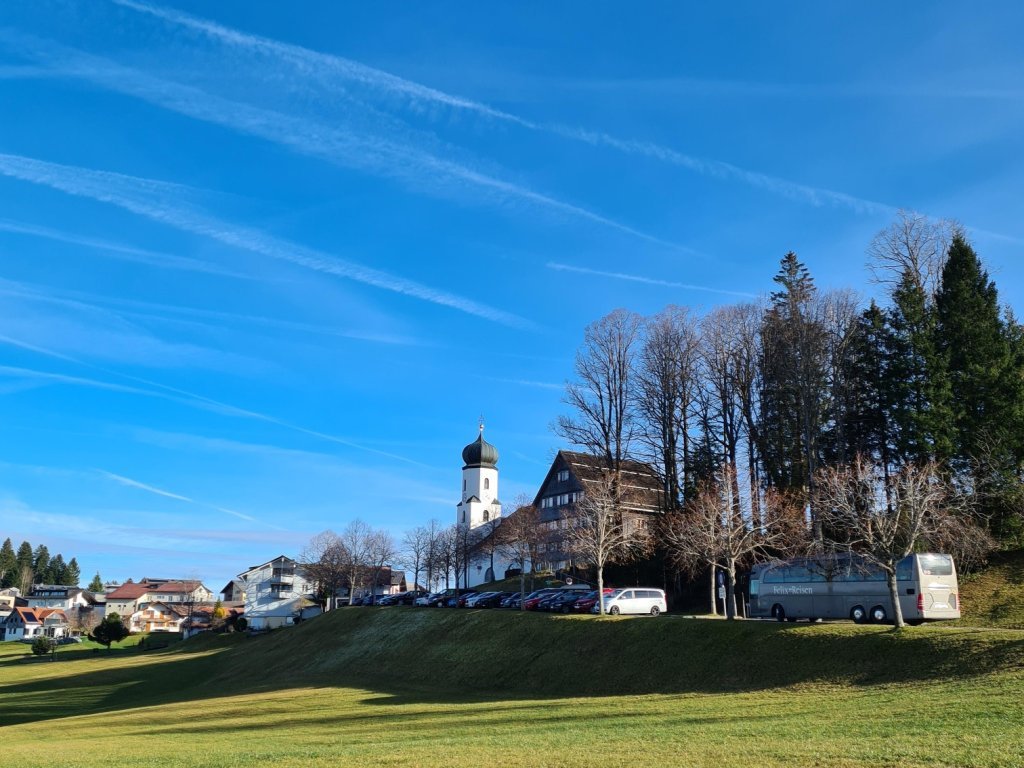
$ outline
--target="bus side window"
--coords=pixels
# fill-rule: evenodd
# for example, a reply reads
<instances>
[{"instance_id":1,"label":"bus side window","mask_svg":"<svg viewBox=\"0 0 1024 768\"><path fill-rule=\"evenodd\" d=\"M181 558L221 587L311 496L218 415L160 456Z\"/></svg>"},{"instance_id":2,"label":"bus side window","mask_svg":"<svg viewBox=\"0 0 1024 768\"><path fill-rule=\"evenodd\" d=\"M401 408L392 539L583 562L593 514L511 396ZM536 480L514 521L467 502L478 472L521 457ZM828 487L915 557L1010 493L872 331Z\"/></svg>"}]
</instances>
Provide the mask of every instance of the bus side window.
<instances>
[{"instance_id":1,"label":"bus side window","mask_svg":"<svg viewBox=\"0 0 1024 768\"><path fill-rule=\"evenodd\" d=\"M783 568L776 567L769 570L763 574L762 580L766 583L783 583Z\"/></svg>"},{"instance_id":2,"label":"bus side window","mask_svg":"<svg viewBox=\"0 0 1024 768\"><path fill-rule=\"evenodd\" d=\"M914 579L913 566L913 556L902 559L897 565L897 570L896 575L897 581L911 581Z\"/></svg>"}]
</instances>

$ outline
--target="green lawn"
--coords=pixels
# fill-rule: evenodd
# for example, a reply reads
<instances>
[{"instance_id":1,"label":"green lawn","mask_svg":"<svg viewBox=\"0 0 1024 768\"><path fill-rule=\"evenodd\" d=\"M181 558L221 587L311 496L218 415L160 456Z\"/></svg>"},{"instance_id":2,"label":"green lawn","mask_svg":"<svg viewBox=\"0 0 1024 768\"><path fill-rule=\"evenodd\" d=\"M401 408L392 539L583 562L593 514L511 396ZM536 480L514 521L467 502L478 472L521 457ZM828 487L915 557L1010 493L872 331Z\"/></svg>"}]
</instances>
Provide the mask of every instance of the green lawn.
<instances>
[{"instance_id":1,"label":"green lawn","mask_svg":"<svg viewBox=\"0 0 1024 768\"><path fill-rule=\"evenodd\" d=\"M67 646L55 662L31 660L0 643L0 741L9 760L24 766L56 765L47 743L58 745L61 766L110 766L110 755L134 765L246 765L266 761L278 765L515 766L734 765L841 766L872 765L1021 766L1024 762L1024 632L927 626L898 633L879 627L704 621L668 617L615 619L400 608L341 610L290 629L255 638L241 636L201 637L160 652L109 652Z\"/></svg>"}]
</instances>

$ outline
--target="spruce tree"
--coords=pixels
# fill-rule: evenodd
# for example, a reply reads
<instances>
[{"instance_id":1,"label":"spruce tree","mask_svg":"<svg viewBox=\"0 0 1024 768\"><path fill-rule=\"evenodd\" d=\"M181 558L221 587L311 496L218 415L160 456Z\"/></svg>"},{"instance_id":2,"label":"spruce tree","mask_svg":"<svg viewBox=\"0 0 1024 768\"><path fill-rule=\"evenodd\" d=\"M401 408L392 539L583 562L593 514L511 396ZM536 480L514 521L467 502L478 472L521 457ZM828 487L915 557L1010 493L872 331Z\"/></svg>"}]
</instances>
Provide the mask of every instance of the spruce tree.
<instances>
[{"instance_id":1,"label":"spruce tree","mask_svg":"<svg viewBox=\"0 0 1024 768\"><path fill-rule=\"evenodd\" d=\"M951 466L959 475L970 479L985 514L992 522L993 533L1005 537L1012 534L1019 521L1015 505L1022 457L1020 427L1021 404L1024 393L1021 371L1018 329L1007 326L1000 309L997 290L970 244L959 234L953 237L936 301L936 346L942 355L947 373L952 432Z\"/></svg>"},{"instance_id":2,"label":"spruce tree","mask_svg":"<svg viewBox=\"0 0 1024 768\"><path fill-rule=\"evenodd\" d=\"M80 567L77 562L76 558L72 557L70 561L68 562L63 575L62 584L73 587L77 587L81 578Z\"/></svg>"},{"instance_id":3,"label":"spruce tree","mask_svg":"<svg viewBox=\"0 0 1024 768\"><path fill-rule=\"evenodd\" d=\"M915 275L908 271L892 292L893 305L889 314L888 355L890 362L888 381L891 388L891 413L896 459L901 463L948 459L952 450L952 426L949 411L948 383L942 357L936 347L936 313Z\"/></svg>"},{"instance_id":4,"label":"spruce tree","mask_svg":"<svg viewBox=\"0 0 1024 768\"><path fill-rule=\"evenodd\" d=\"M59 553L52 558L49 565L45 576L40 576L40 581L57 585L63 585L67 583L65 581L67 566L61 553Z\"/></svg>"},{"instance_id":5,"label":"spruce tree","mask_svg":"<svg viewBox=\"0 0 1024 768\"><path fill-rule=\"evenodd\" d=\"M17 560L11 539L8 537L0 548L0 588L7 588L12 586L15 581L17 569Z\"/></svg>"},{"instance_id":6,"label":"spruce tree","mask_svg":"<svg viewBox=\"0 0 1024 768\"><path fill-rule=\"evenodd\" d=\"M892 342L890 330L885 312L873 301L859 318L850 342L842 378L846 385L845 427L843 431L846 444L835 449L836 460L843 464L857 454L872 457L881 467L892 467L892 447L893 437L890 419L893 397L890 351Z\"/></svg>"},{"instance_id":7,"label":"spruce tree","mask_svg":"<svg viewBox=\"0 0 1024 768\"><path fill-rule=\"evenodd\" d=\"M88 590L95 593L104 593L104 585L99 572L96 572L88 587Z\"/></svg>"},{"instance_id":8,"label":"spruce tree","mask_svg":"<svg viewBox=\"0 0 1024 768\"><path fill-rule=\"evenodd\" d=\"M33 578L33 567L34 561L33 554L33 550L29 542L23 541L18 548L16 556L16 571L14 579L14 586L18 587L23 593L31 589Z\"/></svg>"},{"instance_id":9,"label":"spruce tree","mask_svg":"<svg viewBox=\"0 0 1024 768\"><path fill-rule=\"evenodd\" d=\"M37 546L33 556L33 560L32 565L34 577L36 583L47 583L47 577L51 575L50 570L50 557L48 549L45 545L41 544Z\"/></svg>"}]
</instances>

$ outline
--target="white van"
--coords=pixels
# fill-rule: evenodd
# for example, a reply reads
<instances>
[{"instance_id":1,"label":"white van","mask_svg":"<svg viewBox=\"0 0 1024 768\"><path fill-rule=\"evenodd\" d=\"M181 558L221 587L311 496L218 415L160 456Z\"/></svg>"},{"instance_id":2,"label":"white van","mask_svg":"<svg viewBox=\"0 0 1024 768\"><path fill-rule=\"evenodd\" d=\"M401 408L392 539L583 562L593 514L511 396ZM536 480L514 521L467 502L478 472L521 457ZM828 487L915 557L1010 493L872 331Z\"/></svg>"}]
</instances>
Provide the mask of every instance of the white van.
<instances>
[{"instance_id":1,"label":"white van","mask_svg":"<svg viewBox=\"0 0 1024 768\"><path fill-rule=\"evenodd\" d=\"M610 615L629 614L648 614L655 617L668 610L664 590L653 588L622 588L604 597L605 612ZM596 603L591 613L599 613L599 608Z\"/></svg>"}]
</instances>

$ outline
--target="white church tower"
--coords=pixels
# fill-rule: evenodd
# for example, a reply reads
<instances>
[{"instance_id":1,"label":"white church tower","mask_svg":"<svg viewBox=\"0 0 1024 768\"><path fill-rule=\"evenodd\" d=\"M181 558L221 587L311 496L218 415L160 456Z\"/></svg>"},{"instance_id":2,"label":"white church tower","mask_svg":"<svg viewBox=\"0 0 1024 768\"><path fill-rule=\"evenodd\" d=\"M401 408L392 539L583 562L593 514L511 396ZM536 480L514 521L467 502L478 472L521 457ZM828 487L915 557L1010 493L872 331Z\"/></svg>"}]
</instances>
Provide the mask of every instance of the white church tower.
<instances>
[{"instance_id":1,"label":"white church tower","mask_svg":"<svg viewBox=\"0 0 1024 768\"><path fill-rule=\"evenodd\" d=\"M498 459L498 450L483 439L484 426L481 421L479 439L463 448L462 491L461 500L457 507L457 516L456 523L468 525L472 529L493 523L501 517L501 504L498 498L498 471L496 466Z\"/></svg>"}]
</instances>

